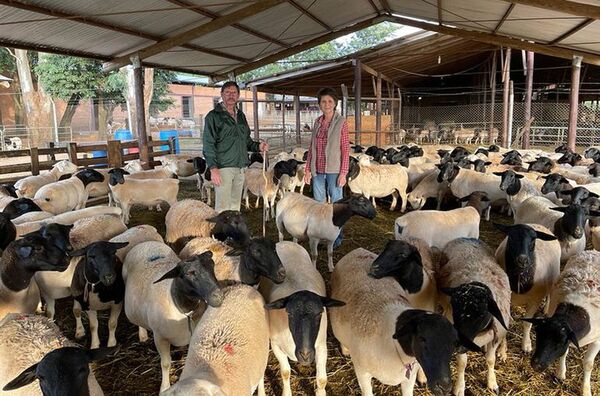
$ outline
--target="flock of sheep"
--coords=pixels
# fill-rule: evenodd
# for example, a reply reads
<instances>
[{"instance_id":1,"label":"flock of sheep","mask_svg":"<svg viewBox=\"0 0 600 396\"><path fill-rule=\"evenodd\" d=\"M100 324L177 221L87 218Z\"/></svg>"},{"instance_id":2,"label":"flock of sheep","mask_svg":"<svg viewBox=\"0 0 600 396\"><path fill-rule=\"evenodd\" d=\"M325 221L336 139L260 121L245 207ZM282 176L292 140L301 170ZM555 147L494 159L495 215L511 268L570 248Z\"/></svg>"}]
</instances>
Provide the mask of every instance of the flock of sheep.
<instances>
[{"instance_id":1,"label":"flock of sheep","mask_svg":"<svg viewBox=\"0 0 600 396\"><path fill-rule=\"evenodd\" d=\"M166 395L265 395L264 376L270 349L279 362L283 395L291 396L291 361L316 367L315 394L325 396L328 321L342 350L352 361L362 395L373 395L372 378L389 385L400 385L403 395L412 395L415 382L424 383L435 395L465 395L467 350L485 354L488 389L497 393L500 388L495 372L496 358L507 359L507 329L512 319L523 321L522 352L531 354L531 367L541 372L558 360L557 377L565 380L568 346L584 347L582 396L591 396L591 374L595 356L600 350L600 241L600 148L589 147L582 156L561 145L552 153L536 150L507 150L494 145L470 151L463 147L406 145L380 148L353 146L346 198L334 203L319 203L302 194L305 149L277 154L269 166L254 152L246 176L243 199L250 208L250 193L266 207L264 214L276 222L280 242L251 236L244 217L237 211L216 212L210 205L212 183L203 158L180 155L164 156L160 169L144 170L138 160L114 169L79 169L67 160L57 162L51 171L0 187L0 386L11 395L103 394L88 364L118 353L116 327L123 308L127 320L139 328L139 342L147 342L149 329L160 358L162 377L160 392ZM401 199L401 214L392 226L395 237L380 253L357 248L333 263L333 243L351 216L373 219L376 215L376 198L392 197L391 211ZM91 349L78 347L53 324L56 299L72 298L76 339L85 335L81 312L88 314ZM514 225L494 224L506 237L495 252L479 239L480 220L493 209L513 215ZM162 202L169 203L164 239L151 224L127 227L132 205L160 211ZM189 348L179 381L170 384L171 346ZM180 178L195 178L202 199L177 200ZM330 293L316 265L320 241L326 243ZM100 347L97 312L109 310L107 347ZM85 207L89 197L108 196L109 206ZM463 204L455 210L440 210L449 199ZM456 354L457 378L451 379L450 362ZM526 315L516 318L510 307L523 307ZM428 200L437 200L437 210L423 210ZM297 242L308 239L310 253ZM590 239L595 250L584 250ZM532 327L536 336L534 348L531 337ZM294 241L283 241L289 233Z\"/></svg>"}]
</instances>

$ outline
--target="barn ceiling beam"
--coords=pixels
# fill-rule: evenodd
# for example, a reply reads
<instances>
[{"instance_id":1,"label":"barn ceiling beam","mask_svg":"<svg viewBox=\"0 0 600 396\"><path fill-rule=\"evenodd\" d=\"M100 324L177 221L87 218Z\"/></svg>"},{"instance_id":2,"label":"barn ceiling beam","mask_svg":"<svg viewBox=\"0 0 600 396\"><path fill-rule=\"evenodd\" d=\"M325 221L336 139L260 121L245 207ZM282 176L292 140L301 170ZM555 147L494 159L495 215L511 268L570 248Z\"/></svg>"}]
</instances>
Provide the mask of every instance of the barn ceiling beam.
<instances>
[{"instance_id":1,"label":"barn ceiling beam","mask_svg":"<svg viewBox=\"0 0 600 396\"><path fill-rule=\"evenodd\" d=\"M588 26L596 20L592 18L589 18L568 31L557 38L553 40L548 44L553 45L554 45L562 41L583 29Z\"/></svg>"},{"instance_id":2,"label":"barn ceiling beam","mask_svg":"<svg viewBox=\"0 0 600 396\"><path fill-rule=\"evenodd\" d=\"M380 0L380 2L384 10L390 15L392 15L392 10L387 0Z\"/></svg>"},{"instance_id":3,"label":"barn ceiling beam","mask_svg":"<svg viewBox=\"0 0 600 396\"><path fill-rule=\"evenodd\" d=\"M590 64L600 65L600 56L592 53L542 44L516 39L501 35L496 35L489 33L467 30L460 28L453 28L446 26L441 26L431 23L418 21L401 17L391 16L393 17L386 17L388 21L410 26L416 27L421 29L464 38L495 45L513 48L565 59L572 59L574 55L583 57L583 61Z\"/></svg>"},{"instance_id":4,"label":"barn ceiling beam","mask_svg":"<svg viewBox=\"0 0 600 396\"><path fill-rule=\"evenodd\" d=\"M289 4L290 4L298 10L323 27L328 31L332 31L333 30L331 26L330 26L312 13L306 9L304 8L294 0L287 0Z\"/></svg>"},{"instance_id":5,"label":"barn ceiling beam","mask_svg":"<svg viewBox=\"0 0 600 396\"><path fill-rule=\"evenodd\" d=\"M503 16L496 26L493 31L494 34L496 34L505 22L513 10L515 6L515 4L513 3L511 3L507 10L504 14Z\"/></svg>"},{"instance_id":6,"label":"barn ceiling beam","mask_svg":"<svg viewBox=\"0 0 600 396\"><path fill-rule=\"evenodd\" d=\"M535 7L560 12L567 13L571 15L600 19L600 6L576 2L568 0L505 0L513 3Z\"/></svg>"},{"instance_id":7,"label":"barn ceiling beam","mask_svg":"<svg viewBox=\"0 0 600 396\"><path fill-rule=\"evenodd\" d=\"M442 5L442 0L437 0L437 7L438 21L438 25L442 25L443 24L442 11L443 10Z\"/></svg>"},{"instance_id":8,"label":"barn ceiling beam","mask_svg":"<svg viewBox=\"0 0 600 396\"><path fill-rule=\"evenodd\" d=\"M249 17L258 14L283 2L285 0L262 0L243 8L215 19L202 25L163 40L137 51L132 52L114 59L110 62L103 64L103 71L109 71L114 70L129 64L131 57L137 56L142 60L166 51L170 49L201 37Z\"/></svg>"},{"instance_id":9,"label":"barn ceiling beam","mask_svg":"<svg viewBox=\"0 0 600 396\"><path fill-rule=\"evenodd\" d=\"M199 6L191 2L183 0L166 0L173 4L181 6L194 12L212 19L216 19L222 16L209 10L205 8ZM286 48L290 47L290 45L253 29L238 23L231 24L232 27L249 34L261 39L272 43L282 47Z\"/></svg>"},{"instance_id":10,"label":"barn ceiling beam","mask_svg":"<svg viewBox=\"0 0 600 396\"><path fill-rule=\"evenodd\" d=\"M0 0L0 5L6 6L33 12L57 18L69 20L87 25L109 30L116 32L130 35L158 42L165 39L164 37L151 34L125 27L98 20L87 16L79 16L36 5L23 3L13 0ZM215 50L199 46L186 44L181 47L228 59L235 60L239 62L245 62L247 59Z\"/></svg>"},{"instance_id":11,"label":"barn ceiling beam","mask_svg":"<svg viewBox=\"0 0 600 396\"><path fill-rule=\"evenodd\" d=\"M373 9L374 9L375 13L380 14L380 10L379 9L376 5L373 0L367 0Z\"/></svg>"}]
</instances>

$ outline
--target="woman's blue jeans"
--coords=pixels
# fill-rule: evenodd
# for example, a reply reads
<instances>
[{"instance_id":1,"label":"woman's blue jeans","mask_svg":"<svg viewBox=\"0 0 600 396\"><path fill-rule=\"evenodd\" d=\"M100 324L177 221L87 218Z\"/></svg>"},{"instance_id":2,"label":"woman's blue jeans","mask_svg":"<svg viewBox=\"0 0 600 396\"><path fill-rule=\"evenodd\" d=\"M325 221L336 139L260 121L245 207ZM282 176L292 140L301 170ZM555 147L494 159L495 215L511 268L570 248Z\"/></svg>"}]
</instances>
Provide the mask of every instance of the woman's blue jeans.
<instances>
[{"instance_id":1,"label":"woman's blue jeans","mask_svg":"<svg viewBox=\"0 0 600 396\"><path fill-rule=\"evenodd\" d=\"M343 188L338 186L337 182L339 174L337 173L316 173L312 178L311 182L312 186L313 196L315 200L322 203L327 202L327 196L329 195L332 204L333 203L343 198ZM334 243L334 248L338 247L341 243L343 237L343 233L341 229L339 235Z\"/></svg>"}]
</instances>

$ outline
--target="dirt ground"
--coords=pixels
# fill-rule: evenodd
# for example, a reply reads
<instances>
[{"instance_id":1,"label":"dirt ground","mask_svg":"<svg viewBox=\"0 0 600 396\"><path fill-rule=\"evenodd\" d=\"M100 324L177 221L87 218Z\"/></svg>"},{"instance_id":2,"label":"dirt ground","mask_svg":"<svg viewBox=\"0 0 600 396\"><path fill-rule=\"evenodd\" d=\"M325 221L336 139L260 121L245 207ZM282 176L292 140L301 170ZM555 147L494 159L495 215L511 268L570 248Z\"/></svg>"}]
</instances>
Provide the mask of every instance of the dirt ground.
<instances>
[{"instance_id":1,"label":"dirt ground","mask_svg":"<svg viewBox=\"0 0 600 396\"><path fill-rule=\"evenodd\" d=\"M108 359L94 366L94 372L106 395L144 395L157 394L161 377L159 358L153 343L141 344L138 340L137 328L130 324L123 313L118 324L117 339L122 348L112 360ZM496 366L497 378L501 395L579 395L582 377L581 353L572 349L568 359L568 377L564 383L557 382L551 373L536 373L530 368L529 358L520 351L521 326L516 322L510 325L508 361L504 364L498 362ZM389 203L383 202L377 207L377 217L372 221L361 218L352 218L343 230L345 238L341 247L334 251L335 263L348 252L358 247L363 247L379 254L389 239L393 239L393 222L401 213L388 211ZM361 395L351 360L341 355L338 344L330 330L328 340L328 395L350 396ZM467 395L481 395L494 394L486 390L486 368L484 356L470 352L466 375ZM292 363L292 390L294 395L313 395L315 369L300 372L298 366ZM130 226L141 224L152 224L163 236L165 209L161 212L150 212L141 208L132 210L132 220ZM57 311L57 323L68 337L74 338L74 320L70 309L71 303L65 300L59 303ZM282 392L277 361L272 354L266 372L266 389L268 395L278 395ZM262 209L243 210L252 234L258 236L262 231ZM503 237L492 228L491 222L482 221L480 238L495 249ZM171 383L177 380L185 362L186 348L173 348L172 353L173 363L171 373ZM182 180L179 198L200 198L194 182ZM402 395L399 387L385 386L374 380L374 392L379 395ZM318 266L328 285L330 276L327 270L325 247L320 247ZM103 346L107 339L107 326L108 316L107 311L99 313L100 336ZM592 376L592 394L600 394L599 372L598 365ZM271 221L267 226L267 235L276 241L277 233L275 224ZM492 213L492 221L510 224L512 219ZM425 389L416 387L415 395L431 395ZM90 341L87 335L82 344L88 346ZM88 332L89 328L84 314L84 324Z\"/></svg>"}]
</instances>

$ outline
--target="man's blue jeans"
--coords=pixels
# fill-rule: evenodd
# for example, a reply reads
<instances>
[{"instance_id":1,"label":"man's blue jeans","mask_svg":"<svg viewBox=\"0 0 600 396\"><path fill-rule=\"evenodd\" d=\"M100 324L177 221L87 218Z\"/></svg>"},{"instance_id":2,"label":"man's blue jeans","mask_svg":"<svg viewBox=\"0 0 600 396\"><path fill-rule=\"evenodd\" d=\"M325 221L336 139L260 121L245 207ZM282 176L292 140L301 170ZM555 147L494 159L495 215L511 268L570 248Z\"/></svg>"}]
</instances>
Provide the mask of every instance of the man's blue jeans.
<instances>
[{"instance_id":1,"label":"man's blue jeans","mask_svg":"<svg viewBox=\"0 0 600 396\"><path fill-rule=\"evenodd\" d=\"M335 173L317 173L312 178L311 185L312 183L313 196L315 200L322 203L327 202L327 195L329 195L332 204L333 203L343 198L343 192L342 188L338 186L337 182L339 174ZM341 243L343 237L343 233L341 229L339 235L334 243L334 248L338 247Z\"/></svg>"}]
</instances>

